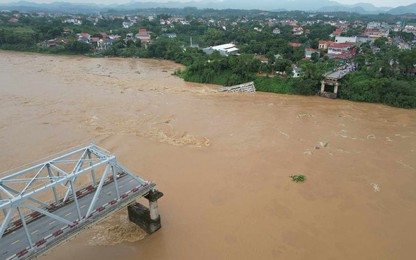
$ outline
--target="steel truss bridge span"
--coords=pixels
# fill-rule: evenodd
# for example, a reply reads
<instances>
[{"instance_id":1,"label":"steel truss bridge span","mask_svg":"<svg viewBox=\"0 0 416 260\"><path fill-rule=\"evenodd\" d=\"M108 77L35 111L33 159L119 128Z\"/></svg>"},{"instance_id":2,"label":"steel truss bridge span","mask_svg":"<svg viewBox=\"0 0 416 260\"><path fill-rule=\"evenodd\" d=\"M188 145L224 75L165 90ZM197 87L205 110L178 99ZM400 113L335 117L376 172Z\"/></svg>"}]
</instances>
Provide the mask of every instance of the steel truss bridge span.
<instances>
[{"instance_id":1,"label":"steel truss bridge span","mask_svg":"<svg viewBox=\"0 0 416 260\"><path fill-rule=\"evenodd\" d=\"M41 254L76 234L89 225L105 217L110 213L131 203L136 199L146 195L153 190L156 185L134 174L127 169L109 152L94 144L86 146L73 148L46 159L39 163L33 163L20 168L0 173L0 259L12 259L33 257Z\"/></svg>"}]
</instances>

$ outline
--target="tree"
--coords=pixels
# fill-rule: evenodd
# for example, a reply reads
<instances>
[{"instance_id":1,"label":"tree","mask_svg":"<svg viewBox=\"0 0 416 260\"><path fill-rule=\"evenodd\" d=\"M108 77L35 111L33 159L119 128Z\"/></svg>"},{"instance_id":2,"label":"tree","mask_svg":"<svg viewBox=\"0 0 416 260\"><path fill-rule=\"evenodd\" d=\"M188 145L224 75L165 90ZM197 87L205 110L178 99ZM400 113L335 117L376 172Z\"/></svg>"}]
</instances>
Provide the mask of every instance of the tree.
<instances>
[{"instance_id":1,"label":"tree","mask_svg":"<svg viewBox=\"0 0 416 260\"><path fill-rule=\"evenodd\" d=\"M78 41L70 41L65 47L65 49L73 53L78 54L83 54L89 52L91 49L91 45L88 44L84 42Z\"/></svg>"},{"instance_id":2,"label":"tree","mask_svg":"<svg viewBox=\"0 0 416 260\"><path fill-rule=\"evenodd\" d=\"M374 45L378 47L378 48L382 48L382 45L383 47L386 43L388 39L384 37L380 37L382 38L379 38L374 41Z\"/></svg>"}]
</instances>

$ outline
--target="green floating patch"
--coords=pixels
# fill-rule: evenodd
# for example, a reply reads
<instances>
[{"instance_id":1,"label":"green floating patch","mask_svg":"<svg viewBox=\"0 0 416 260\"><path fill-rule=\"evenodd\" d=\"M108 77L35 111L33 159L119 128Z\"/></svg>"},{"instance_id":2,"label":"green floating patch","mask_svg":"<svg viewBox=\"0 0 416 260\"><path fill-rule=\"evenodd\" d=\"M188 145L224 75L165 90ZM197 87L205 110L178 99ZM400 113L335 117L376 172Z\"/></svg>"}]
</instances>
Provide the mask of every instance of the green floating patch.
<instances>
[{"instance_id":1,"label":"green floating patch","mask_svg":"<svg viewBox=\"0 0 416 260\"><path fill-rule=\"evenodd\" d=\"M293 175L291 176L290 176L294 182L304 182L306 179L307 178L303 175Z\"/></svg>"}]
</instances>

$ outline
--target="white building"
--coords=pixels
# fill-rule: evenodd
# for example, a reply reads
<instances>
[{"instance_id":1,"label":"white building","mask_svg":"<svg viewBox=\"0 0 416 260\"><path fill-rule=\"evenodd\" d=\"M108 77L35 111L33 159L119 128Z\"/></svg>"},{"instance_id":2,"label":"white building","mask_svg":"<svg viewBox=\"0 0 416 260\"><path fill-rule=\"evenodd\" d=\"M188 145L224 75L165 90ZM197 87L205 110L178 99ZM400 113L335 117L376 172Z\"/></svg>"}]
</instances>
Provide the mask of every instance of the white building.
<instances>
[{"instance_id":1,"label":"white building","mask_svg":"<svg viewBox=\"0 0 416 260\"><path fill-rule=\"evenodd\" d=\"M357 37L357 36L352 37L348 37L336 36L335 39L335 43L354 43L354 44L358 42Z\"/></svg>"},{"instance_id":2,"label":"white building","mask_svg":"<svg viewBox=\"0 0 416 260\"><path fill-rule=\"evenodd\" d=\"M301 76L301 72L303 69L298 67L294 67L292 73L293 73L293 77L295 78L299 78Z\"/></svg>"},{"instance_id":3,"label":"white building","mask_svg":"<svg viewBox=\"0 0 416 260\"><path fill-rule=\"evenodd\" d=\"M211 46L203 49L204 52L209 55L210 53L211 55L214 51L218 51L222 56L234 55L238 55L238 51L239 49L234 44L230 43L228 44L219 45L215 46Z\"/></svg>"}]
</instances>

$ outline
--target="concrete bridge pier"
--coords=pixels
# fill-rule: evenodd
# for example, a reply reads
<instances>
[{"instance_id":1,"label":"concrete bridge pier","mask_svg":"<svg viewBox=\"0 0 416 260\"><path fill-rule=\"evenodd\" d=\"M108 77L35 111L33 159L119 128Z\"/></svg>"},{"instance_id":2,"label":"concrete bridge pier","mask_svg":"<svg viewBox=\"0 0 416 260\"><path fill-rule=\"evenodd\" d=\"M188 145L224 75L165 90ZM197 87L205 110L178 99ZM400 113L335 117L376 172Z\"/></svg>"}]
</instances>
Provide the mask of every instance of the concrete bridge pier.
<instances>
[{"instance_id":1,"label":"concrete bridge pier","mask_svg":"<svg viewBox=\"0 0 416 260\"><path fill-rule=\"evenodd\" d=\"M334 93L336 97L337 95L339 85L339 82L336 82L334 88Z\"/></svg>"},{"instance_id":2,"label":"concrete bridge pier","mask_svg":"<svg viewBox=\"0 0 416 260\"><path fill-rule=\"evenodd\" d=\"M137 225L144 230L149 234L156 232L157 230L161 228L161 219L159 214L157 200L163 196L162 192L155 190L151 190L148 194L144 196L149 202L149 208L148 208L137 202L128 206L128 212L129 220Z\"/></svg>"},{"instance_id":3,"label":"concrete bridge pier","mask_svg":"<svg viewBox=\"0 0 416 260\"><path fill-rule=\"evenodd\" d=\"M335 99L337 96L338 89L340 84L338 81L334 80L322 80L321 83L321 90L319 93L319 95L325 97ZM334 91L333 93L325 91L326 84L327 85L335 86L334 87Z\"/></svg>"},{"instance_id":4,"label":"concrete bridge pier","mask_svg":"<svg viewBox=\"0 0 416 260\"><path fill-rule=\"evenodd\" d=\"M322 80L321 83L321 89L320 93L324 93L325 91L325 86L326 84L324 80Z\"/></svg>"}]
</instances>

